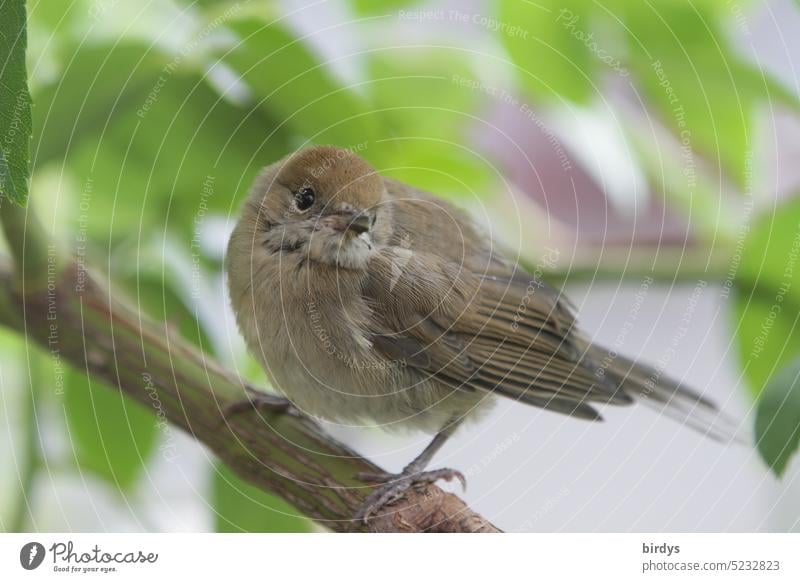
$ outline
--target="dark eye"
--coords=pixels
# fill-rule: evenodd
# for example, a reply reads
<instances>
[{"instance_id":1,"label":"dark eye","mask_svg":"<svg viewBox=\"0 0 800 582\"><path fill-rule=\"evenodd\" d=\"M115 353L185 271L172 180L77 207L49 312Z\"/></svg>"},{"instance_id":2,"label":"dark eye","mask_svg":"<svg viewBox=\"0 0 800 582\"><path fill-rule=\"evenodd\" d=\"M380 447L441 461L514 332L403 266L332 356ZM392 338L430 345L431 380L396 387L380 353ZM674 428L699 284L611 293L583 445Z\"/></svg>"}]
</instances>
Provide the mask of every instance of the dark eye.
<instances>
[{"instance_id":1,"label":"dark eye","mask_svg":"<svg viewBox=\"0 0 800 582\"><path fill-rule=\"evenodd\" d=\"M309 187L302 187L294 193L296 207L300 211L308 210L314 203L315 199L315 194L313 189Z\"/></svg>"}]
</instances>

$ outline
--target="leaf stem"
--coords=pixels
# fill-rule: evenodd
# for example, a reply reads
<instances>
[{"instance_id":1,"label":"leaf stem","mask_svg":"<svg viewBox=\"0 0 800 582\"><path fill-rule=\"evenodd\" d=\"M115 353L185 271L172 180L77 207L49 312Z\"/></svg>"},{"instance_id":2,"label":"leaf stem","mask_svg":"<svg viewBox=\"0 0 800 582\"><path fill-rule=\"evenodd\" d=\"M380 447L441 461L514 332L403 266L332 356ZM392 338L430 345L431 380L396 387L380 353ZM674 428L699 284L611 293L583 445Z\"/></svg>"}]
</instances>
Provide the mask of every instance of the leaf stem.
<instances>
[{"instance_id":1,"label":"leaf stem","mask_svg":"<svg viewBox=\"0 0 800 582\"><path fill-rule=\"evenodd\" d=\"M691 282L701 280L721 282L736 275L730 255L720 250L713 253L706 249L660 248L646 247L643 252L626 248L614 249L605 248L596 252L588 251L569 258L569 263L560 263L543 267L544 278L554 283L572 283L584 281L619 281L623 279L633 282L646 278L665 283ZM526 262L525 266L531 271L532 265Z\"/></svg>"}]
</instances>

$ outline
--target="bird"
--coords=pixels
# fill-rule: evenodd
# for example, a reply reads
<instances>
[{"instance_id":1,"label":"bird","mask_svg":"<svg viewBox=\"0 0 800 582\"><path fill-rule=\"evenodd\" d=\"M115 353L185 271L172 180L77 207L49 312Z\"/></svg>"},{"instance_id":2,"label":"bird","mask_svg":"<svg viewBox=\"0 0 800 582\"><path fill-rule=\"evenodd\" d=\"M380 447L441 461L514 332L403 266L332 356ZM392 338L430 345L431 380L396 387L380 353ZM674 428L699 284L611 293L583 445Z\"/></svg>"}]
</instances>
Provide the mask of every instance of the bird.
<instances>
[{"instance_id":1,"label":"bird","mask_svg":"<svg viewBox=\"0 0 800 582\"><path fill-rule=\"evenodd\" d=\"M382 175L354 149L315 144L292 153L264 168L254 181L229 240L225 265L230 301L240 333L276 389L298 409L311 416L337 422L369 422L386 428L418 430L434 435L427 447L398 474L363 475L375 488L353 519L366 521L417 484L456 479L466 486L463 474L455 469L427 469L434 455L465 420L480 420L498 396L591 422L602 420L598 407L643 402L714 439L726 442L736 439L736 421L721 415L713 402L659 370L592 343L576 324L576 310L563 293L511 259L468 213L433 194Z\"/></svg>"}]
</instances>

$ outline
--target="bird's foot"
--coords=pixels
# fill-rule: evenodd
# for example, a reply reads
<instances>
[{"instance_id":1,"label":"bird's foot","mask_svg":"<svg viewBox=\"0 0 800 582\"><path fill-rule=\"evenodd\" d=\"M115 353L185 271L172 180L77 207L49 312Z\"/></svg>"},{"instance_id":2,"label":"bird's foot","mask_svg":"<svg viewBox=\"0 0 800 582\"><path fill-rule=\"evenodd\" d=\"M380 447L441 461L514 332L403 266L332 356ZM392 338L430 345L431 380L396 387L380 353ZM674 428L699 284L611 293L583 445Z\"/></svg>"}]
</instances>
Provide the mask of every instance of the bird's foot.
<instances>
[{"instance_id":1,"label":"bird's foot","mask_svg":"<svg viewBox=\"0 0 800 582\"><path fill-rule=\"evenodd\" d=\"M374 491L364 502L354 517L355 521L365 523L381 508L402 498L404 493L411 488L432 484L441 479L448 481L456 479L461 483L462 488L466 489L466 479L460 471L448 468L417 472L405 470L399 474L393 474L383 473L379 474L365 473L359 473L358 478L364 481L382 483L384 484Z\"/></svg>"},{"instance_id":2,"label":"bird's foot","mask_svg":"<svg viewBox=\"0 0 800 582\"><path fill-rule=\"evenodd\" d=\"M251 411L278 412L285 412L290 409L291 403L288 399L270 394L250 389L248 398L236 401L224 407L222 411L222 415L225 420L242 413Z\"/></svg>"}]
</instances>

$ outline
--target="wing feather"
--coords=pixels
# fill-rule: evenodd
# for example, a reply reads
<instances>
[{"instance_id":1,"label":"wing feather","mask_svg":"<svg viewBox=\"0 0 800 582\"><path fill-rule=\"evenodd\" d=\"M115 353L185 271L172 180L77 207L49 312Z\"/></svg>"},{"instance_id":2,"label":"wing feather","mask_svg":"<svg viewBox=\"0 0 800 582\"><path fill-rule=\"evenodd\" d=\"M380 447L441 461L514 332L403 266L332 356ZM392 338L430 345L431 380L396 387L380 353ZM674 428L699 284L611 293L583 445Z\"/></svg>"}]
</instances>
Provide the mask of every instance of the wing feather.
<instances>
[{"instance_id":1,"label":"wing feather","mask_svg":"<svg viewBox=\"0 0 800 582\"><path fill-rule=\"evenodd\" d=\"M631 399L604 378L596 375L582 356L581 343L572 331L574 319L569 308L559 302L558 296L542 285L542 293L529 292L531 277L493 275L489 277L476 275L461 265L454 265L438 256L423 253L403 254L403 269L399 277L393 263L398 258L387 248L370 265L371 277L363 292L369 303L381 307L372 314L377 324L371 338L376 349L389 358L406 360L407 365L456 389L495 392L536 406L593 420L601 418L589 403L627 404Z\"/></svg>"}]
</instances>

